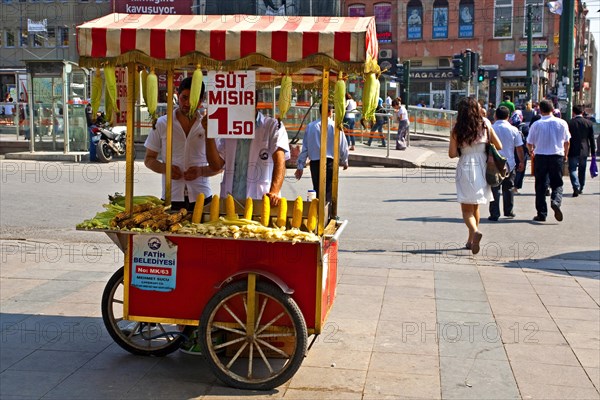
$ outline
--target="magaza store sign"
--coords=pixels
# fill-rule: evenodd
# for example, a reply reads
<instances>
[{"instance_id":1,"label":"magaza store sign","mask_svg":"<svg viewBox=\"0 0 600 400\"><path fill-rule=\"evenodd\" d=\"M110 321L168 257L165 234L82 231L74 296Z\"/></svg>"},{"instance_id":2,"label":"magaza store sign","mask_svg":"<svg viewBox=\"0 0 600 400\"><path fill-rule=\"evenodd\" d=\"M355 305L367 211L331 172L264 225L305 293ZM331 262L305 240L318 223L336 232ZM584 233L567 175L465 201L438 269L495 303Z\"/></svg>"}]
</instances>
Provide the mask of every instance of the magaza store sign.
<instances>
[{"instance_id":1,"label":"magaza store sign","mask_svg":"<svg viewBox=\"0 0 600 400\"><path fill-rule=\"evenodd\" d=\"M120 1L114 2L114 12L134 14L192 14L192 6L193 0L128 0L124 1Z\"/></svg>"}]
</instances>

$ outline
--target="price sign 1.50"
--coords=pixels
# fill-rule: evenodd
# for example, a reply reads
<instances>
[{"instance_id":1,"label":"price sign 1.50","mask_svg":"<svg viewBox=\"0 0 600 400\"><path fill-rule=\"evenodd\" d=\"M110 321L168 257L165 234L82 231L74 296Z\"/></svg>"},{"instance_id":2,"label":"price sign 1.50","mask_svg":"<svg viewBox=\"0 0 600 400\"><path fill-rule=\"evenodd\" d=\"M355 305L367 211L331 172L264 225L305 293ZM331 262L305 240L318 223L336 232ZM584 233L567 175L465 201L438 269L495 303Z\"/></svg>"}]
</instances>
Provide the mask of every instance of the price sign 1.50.
<instances>
[{"instance_id":1,"label":"price sign 1.50","mask_svg":"<svg viewBox=\"0 0 600 400\"><path fill-rule=\"evenodd\" d=\"M218 137L231 136L242 136L248 138L252 137L254 134L254 122L251 120L246 120L242 121L238 120L234 120L230 121L229 118L228 108L224 107L218 107L212 114L208 115L208 128L209 132L217 132Z\"/></svg>"}]
</instances>

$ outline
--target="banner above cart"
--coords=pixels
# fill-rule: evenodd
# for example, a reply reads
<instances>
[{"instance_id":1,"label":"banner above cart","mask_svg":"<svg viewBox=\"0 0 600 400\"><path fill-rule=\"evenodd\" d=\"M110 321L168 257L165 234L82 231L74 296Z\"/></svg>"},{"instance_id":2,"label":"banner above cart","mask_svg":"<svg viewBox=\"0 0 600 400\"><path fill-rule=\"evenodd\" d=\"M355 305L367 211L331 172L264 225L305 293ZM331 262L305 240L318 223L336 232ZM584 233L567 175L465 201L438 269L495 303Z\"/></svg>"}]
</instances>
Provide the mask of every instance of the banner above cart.
<instances>
[{"instance_id":1,"label":"banner above cart","mask_svg":"<svg viewBox=\"0 0 600 400\"><path fill-rule=\"evenodd\" d=\"M137 63L160 69L174 69L200 65L205 69L226 70L241 70L256 66L265 66L282 73L290 73L302 68L317 66L351 73L378 72L377 60L378 48L374 17L295 17L238 15L152 15L114 13L83 24L77 27L80 66L99 67L103 64L119 65Z\"/></svg>"}]
</instances>

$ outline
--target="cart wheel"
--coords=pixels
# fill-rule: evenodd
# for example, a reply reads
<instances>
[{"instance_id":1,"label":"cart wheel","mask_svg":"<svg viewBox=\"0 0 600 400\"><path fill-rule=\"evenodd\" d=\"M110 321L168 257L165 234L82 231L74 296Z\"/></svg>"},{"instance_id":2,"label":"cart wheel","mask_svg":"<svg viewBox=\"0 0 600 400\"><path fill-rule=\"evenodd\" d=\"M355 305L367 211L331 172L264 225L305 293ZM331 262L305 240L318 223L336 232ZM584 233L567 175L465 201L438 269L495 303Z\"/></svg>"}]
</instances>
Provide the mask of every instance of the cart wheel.
<instances>
[{"instance_id":1,"label":"cart wheel","mask_svg":"<svg viewBox=\"0 0 600 400\"><path fill-rule=\"evenodd\" d=\"M173 324L153 323L138 322L123 319L124 289L124 268L122 267L112 275L105 288L102 297L102 315L106 329L115 342L124 349L133 354L151 356L164 356L178 349L185 337L190 335L195 327L186 326L181 333L177 325Z\"/></svg>"},{"instance_id":2,"label":"cart wheel","mask_svg":"<svg viewBox=\"0 0 600 400\"><path fill-rule=\"evenodd\" d=\"M254 320L254 334L249 333L247 327L247 281L235 281L217 292L207 304L201 317L199 332L201 349L211 369L219 379L228 385L236 388L255 390L267 390L280 386L291 378L301 365L307 349L307 328L301 312L295 301L273 284L261 281L256 282Z\"/></svg>"}]
</instances>

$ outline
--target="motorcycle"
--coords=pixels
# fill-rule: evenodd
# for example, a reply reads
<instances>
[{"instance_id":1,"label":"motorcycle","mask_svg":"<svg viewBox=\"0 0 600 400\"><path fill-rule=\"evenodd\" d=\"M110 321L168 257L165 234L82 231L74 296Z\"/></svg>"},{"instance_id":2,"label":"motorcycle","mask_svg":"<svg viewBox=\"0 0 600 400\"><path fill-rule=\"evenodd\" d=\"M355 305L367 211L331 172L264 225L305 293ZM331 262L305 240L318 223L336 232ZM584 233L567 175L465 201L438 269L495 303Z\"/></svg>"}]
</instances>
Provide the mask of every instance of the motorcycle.
<instances>
[{"instance_id":1,"label":"motorcycle","mask_svg":"<svg viewBox=\"0 0 600 400\"><path fill-rule=\"evenodd\" d=\"M97 159L101 162L107 163L112 161L113 157L125 155L126 149L126 127L122 126L111 127L100 125L95 125L91 127L92 133L96 136L92 137L92 142L95 143L96 153Z\"/></svg>"}]
</instances>

